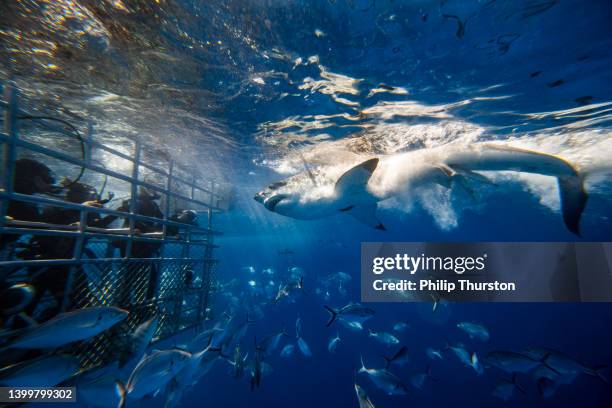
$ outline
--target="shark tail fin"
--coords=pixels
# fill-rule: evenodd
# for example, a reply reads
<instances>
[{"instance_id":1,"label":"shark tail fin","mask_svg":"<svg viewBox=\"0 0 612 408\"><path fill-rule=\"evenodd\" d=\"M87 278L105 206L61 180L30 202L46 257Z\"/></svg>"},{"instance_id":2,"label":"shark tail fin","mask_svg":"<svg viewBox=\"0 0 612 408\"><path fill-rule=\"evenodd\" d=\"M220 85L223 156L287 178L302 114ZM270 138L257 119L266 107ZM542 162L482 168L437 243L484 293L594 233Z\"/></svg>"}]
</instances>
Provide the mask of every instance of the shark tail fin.
<instances>
[{"instance_id":1,"label":"shark tail fin","mask_svg":"<svg viewBox=\"0 0 612 408\"><path fill-rule=\"evenodd\" d=\"M127 392L125 385L119 380L115 382L116 390L116 392L119 397L119 401L117 407L120 408L125 408Z\"/></svg>"},{"instance_id":2,"label":"shark tail fin","mask_svg":"<svg viewBox=\"0 0 612 408\"><path fill-rule=\"evenodd\" d=\"M330 313L330 317L327 323L326 322L326 327L329 327L337 318L338 312L337 312L330 307L324 305L324 308Z\"/></svg>"}]
</instances>

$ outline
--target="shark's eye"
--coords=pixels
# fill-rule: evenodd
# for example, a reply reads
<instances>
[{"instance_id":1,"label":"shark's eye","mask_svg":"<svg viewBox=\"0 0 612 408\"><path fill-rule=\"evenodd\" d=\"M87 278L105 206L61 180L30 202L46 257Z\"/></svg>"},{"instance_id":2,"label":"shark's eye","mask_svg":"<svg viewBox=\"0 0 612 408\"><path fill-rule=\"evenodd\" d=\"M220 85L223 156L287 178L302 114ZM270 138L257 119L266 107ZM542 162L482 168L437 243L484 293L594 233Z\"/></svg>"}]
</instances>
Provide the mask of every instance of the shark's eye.
<instances>
[{"instance_id":1,"label":"shark's eye","mask_svg":"<svg viewBox=\"0 0 612 408\"><path fill-rule=\"evenodd\" d=\"M278 182L276 182L269 185L268 188L272 190L275 190L286 185L287 183L288 182L280 181Z\"/></svg>"}]
</instances>

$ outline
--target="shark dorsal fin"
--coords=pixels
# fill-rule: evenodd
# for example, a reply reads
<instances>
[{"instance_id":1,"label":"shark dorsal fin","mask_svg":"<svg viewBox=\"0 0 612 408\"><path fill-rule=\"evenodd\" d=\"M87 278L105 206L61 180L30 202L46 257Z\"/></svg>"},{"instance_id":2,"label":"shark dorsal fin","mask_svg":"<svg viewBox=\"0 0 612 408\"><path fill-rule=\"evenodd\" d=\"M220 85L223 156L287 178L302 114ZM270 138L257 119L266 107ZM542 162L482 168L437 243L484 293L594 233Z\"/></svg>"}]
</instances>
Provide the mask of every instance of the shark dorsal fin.
<instances>
[{"instance_id":1,"label":"shark dorsal fin","mask_svg":"<svg viewBox=\"0 0 612 408\"><path fill-rule=\"evenodd\" d=\"M368 182L379 162L379 158L374 158L365 161L355 166L344 173L336 182L335 187L336 192L340 194L353 194L357 192L362 192L365 188Z\"/></svg>"}]
</instances>

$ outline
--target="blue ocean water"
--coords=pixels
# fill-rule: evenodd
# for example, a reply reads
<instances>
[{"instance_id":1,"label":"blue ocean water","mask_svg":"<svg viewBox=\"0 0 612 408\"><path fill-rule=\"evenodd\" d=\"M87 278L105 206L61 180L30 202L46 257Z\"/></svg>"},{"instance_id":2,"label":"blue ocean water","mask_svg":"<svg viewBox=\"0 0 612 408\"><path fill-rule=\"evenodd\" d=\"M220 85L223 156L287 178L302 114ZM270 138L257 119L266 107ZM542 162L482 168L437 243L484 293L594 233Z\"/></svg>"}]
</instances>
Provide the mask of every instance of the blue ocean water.
<instances>
[{"instance_id":1,"label":"blue ocean water","mask_svg":"<svg viewBox=\"0 0 612 408\"><path fill-rule=\"evenodd\" d=\"M395 101L415 100L427 106L470 100L466 105L450 108L454 117L487 129L485 140L561 135L596 132L598 141L609 137L607 113L595 114L593 122L578 124L581 114L566 116L558 111L579 107L574 99L593 94L592 103L610 101L610 27L602 22L612 14L608 3L596 2L393 2L373 5L375 12L353 13L339 3L299 2L282 9L289 21L299 15L299 24L274 24L284 46L304 56L316 55L327 70L374 84L405 85L409 96L382 94L389 110ZM248 280L264 285L268 278L262 271L269 267L281 274L293 266L303 268L309 293L290 303L265 307L263 319L255 324L244 342L287 328L291 336L282 342L296 344L292 329L299 315L313 357L271 358L274 370L257 391L249 392L244 382L228 381L220 368L188 396L185 403L195 405L204 396L223 406L317 406L342 407L359 406L352 386L363 355L368 367L383 367L381 355L391 356L400 346L387 348L368 338L367 333L339 328L341 341L336 354L327 352L328 341L336 335L336 328L323 327L328 316L322 305L327 304L337 307L359 299L359 242L376 241L567 241L581 240L566 230L556 212L545 208L537 194L527 193L522 185L510 183L489 197L476 209L464 210L458 217L457 225L449 228L436 220L436 209L412 208L407 214L396 209L379 213L388 231L375 231L342 215L317 221L296 221L267 212L251 201L251 195L270 182L284 177L269 173L260 165L252 168L251 180L236 177L240 193L237 208L222 219L228 233L221 238L219 274L227 281L236 278L248 294ZM462 342L484 356L490 350L542 346L566 352L589 365L607 364L612 357L609 304L504 304L472 303L447 305L433 314L430 304L372 304L377 316L364 325L374 330L392 332L393 324L405 320L411 327L396 335L410 351L411 364L395 370L403 379L431 368L435 381L427 380L422 390L411 389L408 396L388 396L361 373L356 378L377 407L422 406L609 406L612 396L609 385L584 374L570 385L561 386L551 398L541 398L533 379L518 377L527 394L517 393L506 403L491 394L495 386L509 375L489 367L481 377L446 352L442 361L432 361L424 354L427 347L443 349L446 343ZM264 132L260 139L299 146L309 145L295 134L312 138L324 131L333 140L341 140L355 130L347 119L321 119L310 128L299 120L317 122L308 116L351 111L329 101L328 95L316 93L305 101L303 97L260 102L253 106L247 98L239 115L245 122L265 123L272 131ZM607 241L611 237L609 180L601 193L592 194L583 220L584 240ZM381 132L390 143L404 140L394 134L414 125L439 123L439 118L400 113L384 120L386 129L375 116L367 132ZM333 292L329 301L313 293L321 277L343 270L353 276L345 297ZM455 327L461 321L478 321L490 328L491 338L488 344L469 339ZM458 39L454 20L439 17L447 8L468 20L464 37ZM304 154L328 154L327 145L314 139L312 150L304 149ZM532 112L558 112L522 120L516 117ZM318 29L325 34L319 40L300 33ZM376 105L361 94L353 99L367 106ZM429 144L417 135L414 144ZM399 126L390 137L390 123ZM246 266L253 266L255 273L245 272ZM292 123L277 124L290 116ZM610 150L600 152L609 159ZM278 255L288 248L292 254Z\"/></svg>"},{"instance_id":2,"label":"blue ocean water","mask_svg":"<svg viewBox=\"0 0 612 408\"><path fill-rule=\"evenodd\" d=\"M158 154L201 163L204 172L221 176L233 186L231 209L216 217L215 226L225 233L216 240L217 278L221 285L235 282L215 294L213 325L226 312L239 317L250 314L255 320L240 344L252 357L256 340L286 328L278 351L265 361L273 368L256 390L250 390L248 376L236 380L229 375L229 365L221 361L178 401L177 406L270 407L356 407L355 380L363 387L376 407L416 406L605 407L612 403L612 388L596 377L584 374L543 398L531 376L519 374L517 381L523 389L506 402L492 395L494 387L511 376L489 366L481 376L446 350L441 360L430 360L424 351L429 347L443 351L447 344L461 343L482 357L491 351L544 347L564 352L591 368L612 363L612 306L607 303L442 303L434 313L431 303L367 304L377 312L361 332L339 326L325 327L328 317L323 305L335 307L360 300L359 264L361 242L380 241L609 241L612 236L612 207L610 107L612 100L612 7L609 1L536 0L510 1L289 0L209 2L184 0L145 6L138 2L106 2L94 16L75 13L75 26L63 26L66 44L80 50L82 59L57 56L62 76L42 63L16 80L33 80L47 91L65 96L62 103L73 111L96 115L107 141L115 144L122 133L141 132L160 148ZM384 156L459 143L466 146L493 141L558 155L584 172L589 198L581 222L581 237L569 232L562 220L554 180L503 174L470 198L435 189L401 193L381 207L377 215L388 231L375 230L343 214L311 221L295 220L266 210L253 196L269 184L301 171L354 161L355 157ZM368 336L368 329L390 333L397 322L408 322L407 330L395 334L409 350L410 364L392 370L403 379L432 370L421 390L410 386L407 396L389 396L358 371L362 355L367 367L379 368L400 346L385 347ZM269 299L294 268L299 268L306 292L272 305ZM298 318L313 356L279 357L278 352L287 344L296 344L295 325ZM455 325L468 320L484 324L492 334L488 343L471 339ZM340 288L321 285L324 278L340 271L353 277ZM341 340L336 353L329 353L326 345L339 332ZM110 28L127 27L139 35L121 37ZM75 46L69 33L90 27ZM138 402L139 406L161 406L160 397ZM174 345L187 343L189 334L171 341ZM56 2L70 11L69 2Z\"/></svg>"}]
</instances>

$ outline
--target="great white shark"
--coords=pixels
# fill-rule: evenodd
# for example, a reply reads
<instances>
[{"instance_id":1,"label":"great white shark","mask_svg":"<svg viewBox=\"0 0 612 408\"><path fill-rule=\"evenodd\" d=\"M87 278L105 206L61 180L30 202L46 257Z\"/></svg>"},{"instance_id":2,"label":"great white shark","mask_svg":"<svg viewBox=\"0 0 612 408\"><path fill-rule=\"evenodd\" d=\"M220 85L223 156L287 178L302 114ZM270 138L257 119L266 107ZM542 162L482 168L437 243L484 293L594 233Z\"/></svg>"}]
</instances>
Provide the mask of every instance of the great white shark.
<instances>
[{"instance_id":1,"label":"great white shark","mask_svg":"<svg viewBox=\"0 0 612 408\"><path fill-rule=\"evenodd\" d=\"M376 216L377 204L402 192L434 184L450 188L458 186L468 190L480 183L492 183L487 177L479 172L506 171L544 175L556 178L560 197L563 219L568 230L580 236L580 219L587 201L583 177L571 163L557 156L529 150L497 144L482 143L469 145L444 146L379 157L370 157L348 168L340 164L317 168L306 167L305 171L283 180L273 183L255 195L254 199L270 211L289 217L306 220L317 219L340 213L347 214L376 229L386 230Z\"/></svg>"}]
</instances>

